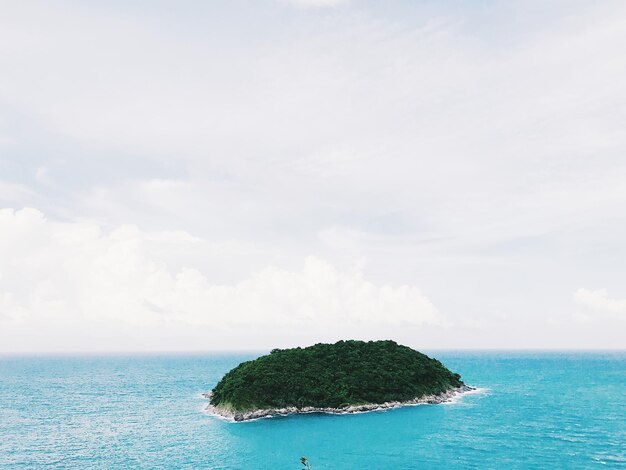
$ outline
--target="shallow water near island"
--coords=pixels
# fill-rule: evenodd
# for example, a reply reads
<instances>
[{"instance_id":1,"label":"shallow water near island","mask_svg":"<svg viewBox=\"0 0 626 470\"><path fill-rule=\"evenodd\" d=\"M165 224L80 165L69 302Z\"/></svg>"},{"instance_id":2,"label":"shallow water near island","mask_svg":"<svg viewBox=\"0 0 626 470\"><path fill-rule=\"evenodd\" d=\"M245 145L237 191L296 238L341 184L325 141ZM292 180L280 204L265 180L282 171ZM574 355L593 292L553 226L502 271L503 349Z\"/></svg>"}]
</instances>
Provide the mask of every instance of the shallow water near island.
<instances>
[{"instance_id":1,"label":"shallow water near island","mask_svg":"<svg viewBox=\"0 0 626 470\"><path fill-rule=\"evenodd\" d=\"M233 366L257 354L219 355L170 355L31 357L0 357L0 468L204 468L227 469L298 469L300 456L307 455L314 470L328 469L503 468L561 468L626 467L626 352L589 353L431 352L449 368L461 374L466 383L488 390L465 395L451 404L410 406L393 410L345 415L315 414L273 418L241 423L224 422L202 411L207 402L202 396Z\"/></svg>"}]
</instances>

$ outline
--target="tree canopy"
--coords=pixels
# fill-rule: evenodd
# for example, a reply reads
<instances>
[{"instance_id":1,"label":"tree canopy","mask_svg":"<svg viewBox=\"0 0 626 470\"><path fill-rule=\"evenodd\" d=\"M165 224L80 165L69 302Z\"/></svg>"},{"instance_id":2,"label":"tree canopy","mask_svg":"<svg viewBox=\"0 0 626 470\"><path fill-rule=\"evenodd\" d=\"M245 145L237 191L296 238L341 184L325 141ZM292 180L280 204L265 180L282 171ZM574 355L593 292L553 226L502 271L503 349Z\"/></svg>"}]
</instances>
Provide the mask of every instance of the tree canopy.
<instances>
[{"instance_id":1,"label":"tree canopy","mask_svg":"<svg viewBox=\"0 0 626 470\"><path fill-rule=\"evenodd\" d=\"M211 404L240 411L259 409L282 408L290 406L301 407L337 408L351 405L376 404L392 401L406 401L426 395L443 393L451 388L463 385L459 375L448 370L442 363L408 347L399 345L393 341L362 341L351 340L328 344L317 344L306 348L274 349L270 354L242 363L227 373L212 390Z\"/></svg>"}]
</instances>

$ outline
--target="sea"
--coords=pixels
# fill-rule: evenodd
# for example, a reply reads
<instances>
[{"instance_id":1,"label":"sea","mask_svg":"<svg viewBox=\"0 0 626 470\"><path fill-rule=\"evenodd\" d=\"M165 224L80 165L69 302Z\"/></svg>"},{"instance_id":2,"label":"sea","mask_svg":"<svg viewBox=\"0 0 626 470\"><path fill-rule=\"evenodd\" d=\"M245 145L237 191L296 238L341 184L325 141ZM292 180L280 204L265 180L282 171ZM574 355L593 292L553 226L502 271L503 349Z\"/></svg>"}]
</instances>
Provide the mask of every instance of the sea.
<instances>
[{"instance_id":1,"label":"sea","mask_svg":"<svg viewBox=\"0 0 626 470\"><path fill-rule=\"evenodd\" d=\"M228 369L261 353L172 355L0 356L0 468L144 469L301 469L300 457L305 456L313 469L559 469L626 468L626 352L480 352L424 351L461 375L466 383L480 389L449 404L412 406L392 410L348 415L314 414L272 418L240 423L227 422L203 411L208 402L201 394L211 389Z\"/></svg>"}]
</instances>

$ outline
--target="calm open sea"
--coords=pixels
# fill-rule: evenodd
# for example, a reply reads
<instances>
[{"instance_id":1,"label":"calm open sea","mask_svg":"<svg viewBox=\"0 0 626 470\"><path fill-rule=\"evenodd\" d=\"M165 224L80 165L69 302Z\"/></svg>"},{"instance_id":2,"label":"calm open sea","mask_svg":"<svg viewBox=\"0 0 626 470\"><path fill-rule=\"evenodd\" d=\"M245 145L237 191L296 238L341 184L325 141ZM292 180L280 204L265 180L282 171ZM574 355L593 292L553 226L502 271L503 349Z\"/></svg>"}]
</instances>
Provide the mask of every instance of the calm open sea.
<instances>
[{"instance_id":1,"label":"calm open sea","mask_svg":"<svg viewBox=\"0 0 626 470\"><path fill-rule=\"evenodd\" d=\"M153 468L300 469L299 456L306 455L315 469L542 468L626 468L626 353L551 353L439 352L430 354L461 374L468 384L488 389L447 405L427 405L356 415L306 415L238 423L227 423L201 412L206 403L200 394L210 389L229 368L255 355L202 355L70 357L0 357L0 468Z\"/></svg>"}]
</instances>

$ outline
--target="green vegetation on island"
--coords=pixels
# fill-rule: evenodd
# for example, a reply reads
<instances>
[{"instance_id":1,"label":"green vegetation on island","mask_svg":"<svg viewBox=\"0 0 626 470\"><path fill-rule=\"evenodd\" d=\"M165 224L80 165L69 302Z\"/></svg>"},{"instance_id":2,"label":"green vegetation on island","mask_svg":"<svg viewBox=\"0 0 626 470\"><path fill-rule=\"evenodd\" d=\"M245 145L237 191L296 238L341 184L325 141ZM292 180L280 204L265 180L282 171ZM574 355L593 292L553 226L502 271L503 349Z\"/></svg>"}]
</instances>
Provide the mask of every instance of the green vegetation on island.
<instances>
[{"instance_id":1,"label":"green vegetation on island","mask_svg":"<svg viewBox=\"0 0 626 470\"><path fill-rule=\"evenodd\" d=\"M464 386L459 375L448 370L442 363L408 347L399 345L393 341L361 341L351 340L328 344L317 344L306 348L276 349L269 354L240 364L227 373L215 387L210 395L211 406L218 410L228 410L232 412L242 412L293 407L300 409L308 407L328 409L339 409L351 406L409 401L424 396L440 395Z\"/></svg>"}]
</instances>

